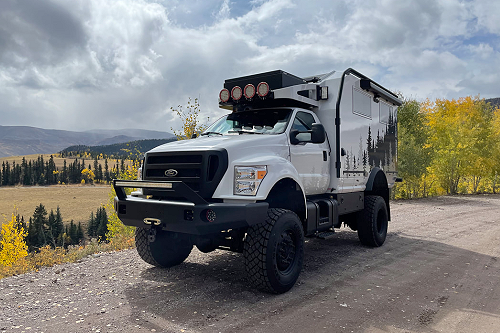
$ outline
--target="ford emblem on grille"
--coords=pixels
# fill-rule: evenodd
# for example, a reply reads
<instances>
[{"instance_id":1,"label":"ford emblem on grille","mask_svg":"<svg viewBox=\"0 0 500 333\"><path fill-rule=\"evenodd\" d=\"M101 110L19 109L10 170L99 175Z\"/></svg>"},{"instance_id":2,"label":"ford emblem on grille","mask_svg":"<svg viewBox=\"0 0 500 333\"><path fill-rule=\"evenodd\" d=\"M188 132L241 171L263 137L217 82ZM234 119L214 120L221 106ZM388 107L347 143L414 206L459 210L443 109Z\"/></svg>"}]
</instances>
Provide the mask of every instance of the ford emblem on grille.
<instances>
[{"instance_id":1,"label":"ford emblem on grille","mask_svg":"<svg viewBox=\"0 0 500 333\"><path fill-rule=\"evenodd\" d=\"M174 169L169 169L165 171L165 176L168 177L174 177L178 175L178 171Z\"/></svg>"}]
</instances>

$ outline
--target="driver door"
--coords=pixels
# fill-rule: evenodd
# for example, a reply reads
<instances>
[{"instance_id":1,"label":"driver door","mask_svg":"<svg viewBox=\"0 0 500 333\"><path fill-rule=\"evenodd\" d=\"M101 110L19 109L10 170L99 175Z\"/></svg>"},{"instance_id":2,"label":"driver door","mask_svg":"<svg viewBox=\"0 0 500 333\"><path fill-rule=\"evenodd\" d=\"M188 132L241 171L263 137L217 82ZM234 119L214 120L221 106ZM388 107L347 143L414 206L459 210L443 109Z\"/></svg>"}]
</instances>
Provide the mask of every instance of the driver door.
<instances>
[{"instance_id":1,"label":"driver door","mask_svg":"<svg viewBox=\"0 0 500 333\"><path fill-rule=\"evenodd\" d=\"M299 133L296 138L303 142L294 145L289 142L290 150L291 162L297 170L302 181L306 195L320 194L325 193L328 187L330 178L329 168L330 166L330 149L327 141L317 144L309 142L304 142L310 140L311 135L306 131L311 131L313 123L320 123L312 112L298 111L293 120L291 130L295 129L303 133Z\"/></svg>"}]
</instances>

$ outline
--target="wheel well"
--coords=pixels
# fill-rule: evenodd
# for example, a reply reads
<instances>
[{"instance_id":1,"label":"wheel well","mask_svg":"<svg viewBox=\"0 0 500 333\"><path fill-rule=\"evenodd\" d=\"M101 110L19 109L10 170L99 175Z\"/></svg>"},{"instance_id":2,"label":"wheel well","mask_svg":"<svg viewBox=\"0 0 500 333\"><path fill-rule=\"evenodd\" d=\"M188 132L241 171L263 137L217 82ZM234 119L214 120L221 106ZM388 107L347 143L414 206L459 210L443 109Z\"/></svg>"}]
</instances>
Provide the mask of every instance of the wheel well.
<instances>
[{"instance_id":1,"label":"wheel well","mask_svg":"<svg viewBox=\"0 0 500 333\"><path fill-rule=\"evenodd\" d=\"M281 208L290 210L296 213L304 224L306 220L306 209L305 204L304 195L300 187L293 179L289 178L284 178L277 182L271 190L265 201L269 204L269 208Z\"/></svg>"},{"instance_id":2,"label":"wheel well","mask_svg":"<svg viewBox=\"0 0 500 333\"><path fill-rule=\"evenodd\" d=\"M371 172L366 185L365 195L375 195L380 196L385 200L388 216L388 220L392 219L391 218L389 200L389 191L387 179L385 174L383 170L376 167Z\"/></svg>"}]
</instances>

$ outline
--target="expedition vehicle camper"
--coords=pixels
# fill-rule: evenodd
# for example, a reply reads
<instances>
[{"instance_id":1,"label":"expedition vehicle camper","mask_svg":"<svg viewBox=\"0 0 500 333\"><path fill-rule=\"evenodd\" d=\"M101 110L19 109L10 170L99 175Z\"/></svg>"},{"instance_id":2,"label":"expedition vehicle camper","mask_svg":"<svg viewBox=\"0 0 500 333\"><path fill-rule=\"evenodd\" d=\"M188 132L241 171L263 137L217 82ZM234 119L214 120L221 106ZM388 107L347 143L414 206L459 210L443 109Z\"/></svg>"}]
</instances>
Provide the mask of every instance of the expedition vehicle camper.
<instances>
[{"instance_id":1,"label":"expedition vehicle camper","mask_svg":"<svg viewBox=\"0 0 500 333\"><path fill-rule=\"evenodd\" d=\"M232 112L218 120L196 138L165 144L146 152L138 181L114 180L116 213L124 224L137 227L135 238L138 254L148 263L161 267L169 267L182 263L195 245L202 252L224 249L243 253L244 262L250 281L257 288L276 293L286 292L295 284L302 267L305 237L329 237L343 224L357 231L362 244L376 248L384 243L390 218L389 191L398 179L396 167L397 147L397 107L402 103L395 94L353 69L303 78L281 71L275 71L226 80L219 96L219 106ZM126 195L125 188L137 188L131 195Z\"/></svg>"}]
</instances>

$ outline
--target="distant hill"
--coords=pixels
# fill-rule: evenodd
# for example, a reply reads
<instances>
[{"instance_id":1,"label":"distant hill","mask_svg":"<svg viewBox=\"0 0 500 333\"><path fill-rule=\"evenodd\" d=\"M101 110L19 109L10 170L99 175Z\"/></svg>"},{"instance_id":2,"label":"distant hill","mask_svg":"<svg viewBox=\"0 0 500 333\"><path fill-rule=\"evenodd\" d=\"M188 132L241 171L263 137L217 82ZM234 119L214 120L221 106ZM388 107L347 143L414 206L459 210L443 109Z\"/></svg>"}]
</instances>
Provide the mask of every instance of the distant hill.
<instances>
[{"instance_id":1,"label":"distant hill","mask_svg":"<svg viewBox=\"0 0 500 333\"><path fill-rule=\"evenodd\" d=\"M72 156L76 154L81 154L82 152L86 152L93 156L101 154L115 158L126 158L133 157L141 153L144 153L156 147L165 143L171 142L176 140L175 136L174 138L164 139L160 139L138 140L124 143L120 143L108 145L91 146L79 145L69 147L64 149L60 152L62 156Z\"/></svg>"},{"instance_id":2,"label":"distant hill","mask_svg":"<svg viewBox=\"0 0 500 333\"><path fill-rule=\"evenodd\" d=\"M26 126L0 126L0 157L14 156L36 154L48 154L57 152L62 150L69 146L80 145L90 146L103 145L150 139L171 139L176 137L173 134L166 132L143 130L139 129L105 130L100 129L81 132L60 130L45 129Z\"/></svg>"},{"instance_id":3,"label":"distant hill","mask_svg":"<svg viewBox=\"0 0 500 333\"><path fill-rule=\"evenodd\" d=\"M485 99L485 101L486 103L490 103L494 108L496 108L500 107L500 97L498 98Z\"/></svg>"}]
</instances>

